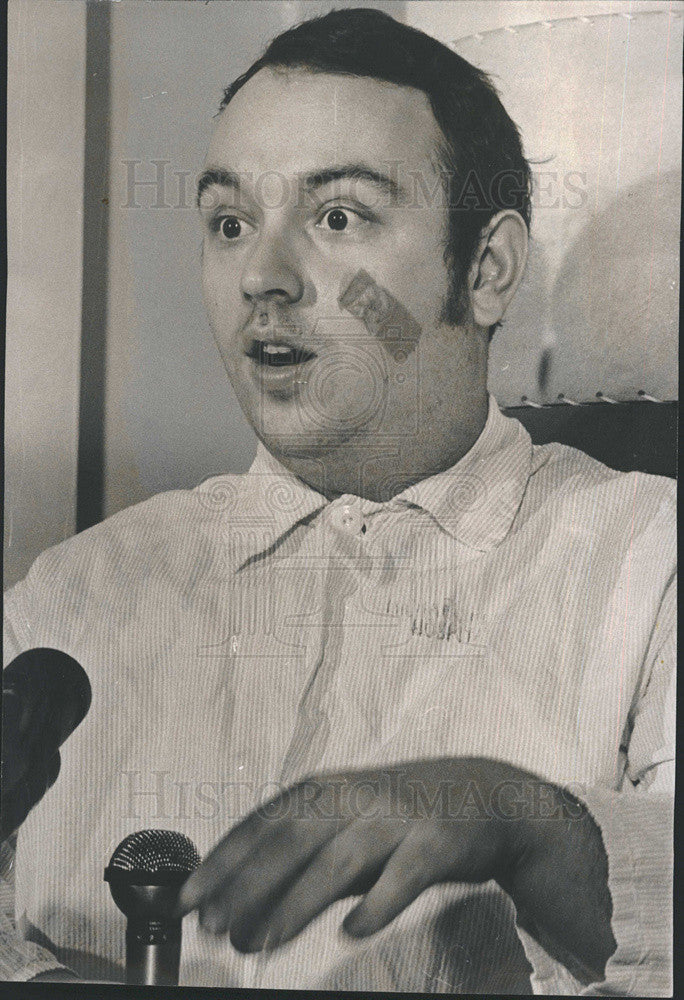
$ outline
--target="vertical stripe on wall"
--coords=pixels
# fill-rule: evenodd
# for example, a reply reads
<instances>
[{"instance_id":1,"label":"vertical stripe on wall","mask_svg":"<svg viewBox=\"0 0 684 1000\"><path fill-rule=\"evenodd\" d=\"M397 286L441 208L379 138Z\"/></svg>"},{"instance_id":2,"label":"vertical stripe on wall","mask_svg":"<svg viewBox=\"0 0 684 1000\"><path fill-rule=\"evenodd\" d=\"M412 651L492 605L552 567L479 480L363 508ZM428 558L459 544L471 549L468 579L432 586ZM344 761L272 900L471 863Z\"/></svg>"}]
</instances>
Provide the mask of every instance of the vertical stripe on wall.
<instances>
[{"instance_id":1,"label":"vertical stripe on wall","mask_svg":"<svg viewBox=\"0 0 684 1000\"><path fill-rule=\"evenodd\" d=\"M104 448L104 410L106 358L108 239L109 145L109 94L110 4L89 0L87 6L85 159L83 205L83 282L81 324L81 375L80 390L76 528L80 531L100 521L103 515Z\"/></svg>"}]
</instances>

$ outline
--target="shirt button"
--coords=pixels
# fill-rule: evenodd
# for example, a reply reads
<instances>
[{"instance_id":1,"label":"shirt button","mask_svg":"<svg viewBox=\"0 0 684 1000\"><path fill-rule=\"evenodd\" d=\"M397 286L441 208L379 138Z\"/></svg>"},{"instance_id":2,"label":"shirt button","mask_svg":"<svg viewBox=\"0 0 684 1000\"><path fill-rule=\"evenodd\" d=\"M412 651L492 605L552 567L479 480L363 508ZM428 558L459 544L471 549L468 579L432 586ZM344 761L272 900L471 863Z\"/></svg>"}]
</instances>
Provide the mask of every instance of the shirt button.
<instances>
[{"instance_id":1,"label":"shirt button","mask_svg":"<svg viewBox=\"0 0 684 1000\"><path fill-rule=\"evenodd\" d=\"M362 519L359 511L350 505L345 505L342 509L340 519L341 524L344 529L350 533L356 533L360 531L362 527Z\"/></svg>"}]
</instances>

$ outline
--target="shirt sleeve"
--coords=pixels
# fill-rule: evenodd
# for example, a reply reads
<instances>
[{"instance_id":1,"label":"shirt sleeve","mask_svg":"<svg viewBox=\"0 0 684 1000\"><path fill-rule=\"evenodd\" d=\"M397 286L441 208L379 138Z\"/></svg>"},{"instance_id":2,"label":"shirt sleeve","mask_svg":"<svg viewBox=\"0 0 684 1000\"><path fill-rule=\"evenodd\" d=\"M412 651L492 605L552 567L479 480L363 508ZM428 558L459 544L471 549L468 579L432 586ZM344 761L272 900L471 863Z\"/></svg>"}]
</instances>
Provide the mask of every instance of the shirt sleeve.
<instances>
[{"instance_id":1,"label":"shirt sleeve","mask_svg":"<svg viewBox=\"0 0 684 1000\"><path fill-rule=\"evenodd\" d=\"M571 790L585 804L601 832L608 862L608 884L613 906L611 925L617 948L607 962L604 980L583 986L518 925L518 933L533 969L532 982L534 992L596 996L607 995L655 997L672 995L672 902L675 746L676 584L673 580L665 595L646 659L651 668L633 714L624 781L621 791L598 787Z\"/></svg>"},{"instance_id":2,"label":"shirt sleeve","mask_svg":"<svg viewBox=\"0 0 684 1000\"><path fill-rule=\"evenodd\" d=\"M15 856L16 834L0 844L0 981L28 981L39 975L57 970L68 971L48 950L33 942L25 940L17 929L15 913ZM3 642L3 660L5 666L21 652L32 646L30 633L25 618L20 612L18 596L21 590L20 584L5 595Z\"/></svg>"},{"instance_id":3,"label":"shirt sleeve","mask_svg":"<svg viewBox=\"0 0 684 1000\"><path fill-rule=\"evenodd\" d=\"M23 939L16 928L14 910L14 836L0 844L0 981L29 981L38 975L59 970L64 971L65 967L48 950L37 944Z\"/></svg>"}]
</instances>

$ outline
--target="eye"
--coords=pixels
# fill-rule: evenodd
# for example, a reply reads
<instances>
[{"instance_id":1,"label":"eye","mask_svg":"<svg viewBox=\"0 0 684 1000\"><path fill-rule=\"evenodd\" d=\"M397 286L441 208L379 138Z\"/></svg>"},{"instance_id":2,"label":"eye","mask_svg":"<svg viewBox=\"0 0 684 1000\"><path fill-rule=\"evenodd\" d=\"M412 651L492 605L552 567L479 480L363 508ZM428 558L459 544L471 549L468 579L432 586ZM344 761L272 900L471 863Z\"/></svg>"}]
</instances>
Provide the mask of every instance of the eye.
<instances>
[{"instance_id":1,"label":"eye","mask_svg":"<svg viewBox=\"0 0 684 1000\"><path fill-rule=\"evenodd\" d=\"M232 215L223 215L218 217L212 221L212 227L224 241L235 241L253 231L253 227L237 216Z\"/></svg>"},{"instance_id":2,"label":"eye","mask_svg":"<svg viewBox=\"0 0 684 1000\"><path fill-rule=\"evenodd\" d=\"M338 232L358 230L362 226L366 224L368 220L364 219L360 214L350 209L338 207L333 207L325 212L317 225L327 231Z\"/></svg>"},{"instance_id":3,"label":"eye","mask_svg":"<svg viewBox=\"0 0 684 1000\"><path fill-rule=\"evenodd\" d=\"M239 219L234 216L227 216L222 219L220 225L221 234L227 239L234 239L240 236L242 232L242 225Z\"/></svg>"},{"instance_id":4,"label":"eye","mask_svg":"<svg viewBox=\"0 0 684 1000\"><path fill-rule=\"evenodd\" d=\"M344 210L335 208L329 211L323 219L327 219L327 224L329 228L335 231L341 231L347 228L349 222L349 218L347 214Z\"/></svg>"}]
</instances>

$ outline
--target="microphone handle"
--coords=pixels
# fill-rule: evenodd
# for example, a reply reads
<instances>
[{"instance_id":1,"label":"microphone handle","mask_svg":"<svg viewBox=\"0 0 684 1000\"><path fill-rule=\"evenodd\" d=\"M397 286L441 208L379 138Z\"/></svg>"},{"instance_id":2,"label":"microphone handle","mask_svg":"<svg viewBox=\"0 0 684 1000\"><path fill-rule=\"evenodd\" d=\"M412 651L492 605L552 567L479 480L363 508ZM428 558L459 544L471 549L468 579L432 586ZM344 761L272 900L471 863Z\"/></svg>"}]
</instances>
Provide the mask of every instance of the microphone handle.
<instances>
[{"instance_id":1,"label":"microphone handle","mask_svg":"<svg viewBox=\"0 0 684 1000\"><path fill-rule=\"evenodd\" d=\"M129 919L126 932L126 983L131 984L178 986L181 946L181 921L162 923L154 921L136 922Z\"/></svg>"},{"instance_id":2,"label":"microphone handle","mask_svg":"<svg viewBox=\"0 0 684 1000\"><path fill-rule=\"evenodd\" d=\"M61 766L61 758L58 750L51 757L42 761L32 763L31 768L15 786L7 793L4 781L0 784L0 841L6 840L23 823L33 806L39 802L56 780Z\"/></svg>"}]
</instances>

